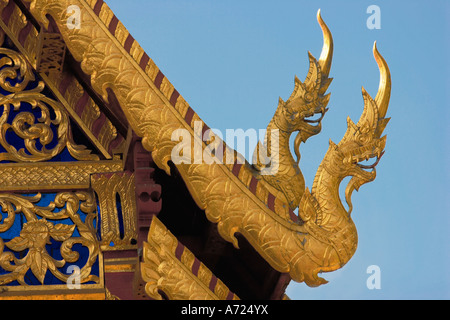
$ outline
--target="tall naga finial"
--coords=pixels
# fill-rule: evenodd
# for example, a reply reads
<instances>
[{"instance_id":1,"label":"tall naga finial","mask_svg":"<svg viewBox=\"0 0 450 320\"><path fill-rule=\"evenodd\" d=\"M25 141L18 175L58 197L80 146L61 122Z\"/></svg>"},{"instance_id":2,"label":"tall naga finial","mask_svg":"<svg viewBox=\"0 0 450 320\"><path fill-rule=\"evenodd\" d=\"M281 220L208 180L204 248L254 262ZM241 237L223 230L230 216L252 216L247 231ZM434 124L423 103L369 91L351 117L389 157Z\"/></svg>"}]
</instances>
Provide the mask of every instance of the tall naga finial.
<instances>
[{"instance_id":1,"label":"tall naga finial","mask_svg":"<svg viewBox=\"0 0 450 320\"><path fill-rule=\"evenodd\" d=\"M321 131L321 121L325 115L330 97L326 92L332 80L329 76L332 61L333 49L333 41L331 33L321 16L319 10L317 14L317 19L323 34L323 46L320 59L316 60L312 54L308 51L309 63L309 70L304 82L295 77L294 89L288 100L284 102L280 97L277 109L267 128L267 134L275 130L279 133L277 137L279 157L278 170L275 174L269 176L265 174L262 178L275 188L271 191L278 196L285 198L291 208L296 209L305 190L305 182L299 167L300 153L299 149L300 144ZM264 145L258 144L255 155L268 154L267 150L271 150L272 142L271 135L266 135ZM290 137L293 132L297 132L294 142L294 152L297 158L295 161L290 149ZM264 167L261 163L271 163L265 159L260 157L255 163L255 168L261 172ZM259 152L263 149L267 152Z\"/></svg>"}]
</instances>

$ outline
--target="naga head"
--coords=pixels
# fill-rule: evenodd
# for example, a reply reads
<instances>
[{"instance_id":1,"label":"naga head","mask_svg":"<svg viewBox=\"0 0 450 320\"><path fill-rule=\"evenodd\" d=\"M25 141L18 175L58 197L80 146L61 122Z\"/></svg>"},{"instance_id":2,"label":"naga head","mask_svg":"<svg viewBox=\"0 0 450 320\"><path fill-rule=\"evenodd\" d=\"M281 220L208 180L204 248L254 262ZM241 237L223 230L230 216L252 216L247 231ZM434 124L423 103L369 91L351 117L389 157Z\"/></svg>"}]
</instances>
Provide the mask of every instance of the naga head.
<instances>
[{"instance_id":1,"label":"naga head","mask_svg":"<svg viewBox=\"0 0 450 320\"><path fill-rule=\"evenodd\" d=\"M380 80L379 89L374 101L364 88L362 88L362 93L364 101L364 109L359 121L355 124L349 117L347 120L347 130L343 138L337 145L330 140L330 145L328 153L331 157L333 164L330 168L339 181L348 176L352 177L346 188L345 193L346 200L349 207L349 215L352 209L351 198L352 190L358 190L360 186L375 179L376 175L376 166L379 162L384 152L386 141L386 136L381 136L390 118L385 118L390 98L391 84L390 73L387 65L383 57L379 54L375 43L373 49L374 56L380 70Z\"/></svg>"},{"instance_id":2,"label":"naga head","mask_svg":"<svg viewBox=\"0 0 450 320\"><path fill-rule=\"evenodd\" d=\"M321 55L318 61L308 51L310 65L308 73L304 82L295 77L295 86L293 92L287 101L283 101L280 97L278 106L273 120L277 128L287 133L298 132L294 144L297 157L299 160L299 154L298 149L301 142L305 142L310 137L317 134L321 131L321 122L325 114L328 109L326 107L330 98L330 94L325 94L333 78L328 78L331 66L333 51L333 42L331 33L321 17L319 9L317 14L317 18L323 33L324 41Z\"/></svg>"}]
</instances>

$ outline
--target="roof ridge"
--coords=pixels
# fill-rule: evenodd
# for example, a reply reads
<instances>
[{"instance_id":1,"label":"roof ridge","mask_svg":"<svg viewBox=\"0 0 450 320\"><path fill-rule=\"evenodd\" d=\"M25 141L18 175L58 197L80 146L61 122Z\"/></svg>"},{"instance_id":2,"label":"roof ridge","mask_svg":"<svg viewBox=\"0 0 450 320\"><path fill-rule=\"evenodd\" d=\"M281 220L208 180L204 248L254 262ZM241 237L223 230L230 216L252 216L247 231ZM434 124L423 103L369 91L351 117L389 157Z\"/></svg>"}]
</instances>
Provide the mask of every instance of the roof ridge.
<instances>
[{"instance_id":1,"label":"roof ridge","mask_svg":"<svg viewBox=\"0 0 450 320\"><path fill-rule=\"evenodd\" d=\"M183 118L188 125L194 130L194 125L195 121L201 121L202 125L202 134L210 128L191 107L157 66L117 17L104 0L86 0L94 12L113 36L121 43L126 52L131 56L144 72L153 82L156 88L161 92L174 108ZM259 183L260 177L251 168L251 166L246 159L243 166L239 161L242 156L235 150L231 148L223 140L223 150L230 149L239 154L234 157L234 163L225 166L256 196L272 211L276 212L274 207L275 199L279 197L271 193L265 183ZM301 222L300 218L289 208L289 217L295 222ZM267 190L257 192L257 187L266 189ZM281 201L285 202L283 196Z\"/></svg>"}]
</instances>

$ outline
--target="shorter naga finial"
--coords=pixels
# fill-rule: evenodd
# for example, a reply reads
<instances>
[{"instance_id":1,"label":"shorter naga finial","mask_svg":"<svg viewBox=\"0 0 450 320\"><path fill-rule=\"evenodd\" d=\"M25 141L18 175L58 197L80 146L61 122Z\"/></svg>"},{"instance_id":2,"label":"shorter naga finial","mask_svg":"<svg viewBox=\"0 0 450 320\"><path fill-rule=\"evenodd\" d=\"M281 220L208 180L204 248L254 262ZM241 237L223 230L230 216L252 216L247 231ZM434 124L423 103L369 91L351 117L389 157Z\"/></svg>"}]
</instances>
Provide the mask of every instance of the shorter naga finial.
<instances>
[{"instance_id":1,"label":"shorter naga finial","mask_svg":"<svg viewBox=\"0 0 450 320\"><path fill-rule=\"evenodd\" d=\"M351 197L353 190L358 190L361 185L374 180L376 176L376 172L375 168L384 153L386 141L386 136L381 136L390 118L385 118L387 111L390 97L391 87L391 78L389 69L386 62L377 49L375 42L372 50L380 71L380 82L378 92L374 100L363 87L362 92L364 103L364 109L359 121L355 124L349 117L347 120L347 130L344 136L337 145L330 140L330 147L317 173L313 188L313 193L319 189L319 185L324 183L324 181L333 180L334 184L327 185L327 188L334 188L336 198L334 202L338 201L338 190L340 182L346 177L350 176L352 177L347 186L345 192L345 198L348 205L349 209L346 215L350 215L352 208ZM371 165L367 163L370 159L375 159Z\"/></svg>"},{"instance_id":2,"label":"shorter naga finial","mask_svg":"<svg viewBox=\"0 0 450 320\"><path fill-rule=\"evenodd\" d=\"M271 190L282 198L285 198L291 208L295 209L298 205L305 189L305 184L303 176L298 165L300 158L299 148L300 144L321 131L321 122L327 110L330 94L324 94L333 79L328 77L330 72L333 52L333 41L331 33L321 16L319 10L317 14L317 19L322 30L324 40L320 59L316 60L312 54L308 52L309 60L309 70L306 78L303 82L296 77L294 90L288 100L284 102L280 97L277 109L267 128L264 144L258 143L253 160L254 166L260 173L266 166L277 167L271 175L261 175L275 190ZM298 132L294 142L294 150L297 158L295 161L290 150L290 137L293 132ZM269 162L273 159L278 159L276 166ZM273 147L275 137L278 148ZM272 134L275 130L276 134Z\"/></svg>"},{"instance_id":3,"label":"shorter naga finial","mask_svg":"<svg viewBox=\"0 0 450 320\"><path fill-rule=\"evenodd\" d=\"M375 179L376 175L375 168L384 153L386 141L386 136L381 136L390 118L385 118L389 104L391 88L391 81L390 72L386 62L377 49L375 41L373 48L374 56L380 71L380 82L378 92L374 101L363 87L362 92L364 100L364 110L359 121L356 125L348 118L348 131L338 145L346 154L344 161L356 164L359 170L355 172L346 189L345 194L346 201L349 207L349 215L352 210L351 195L354 189L358 190L360 186ZM363 163L374 157L376 161L370 165Z\"/></svg>"}]
</instances>

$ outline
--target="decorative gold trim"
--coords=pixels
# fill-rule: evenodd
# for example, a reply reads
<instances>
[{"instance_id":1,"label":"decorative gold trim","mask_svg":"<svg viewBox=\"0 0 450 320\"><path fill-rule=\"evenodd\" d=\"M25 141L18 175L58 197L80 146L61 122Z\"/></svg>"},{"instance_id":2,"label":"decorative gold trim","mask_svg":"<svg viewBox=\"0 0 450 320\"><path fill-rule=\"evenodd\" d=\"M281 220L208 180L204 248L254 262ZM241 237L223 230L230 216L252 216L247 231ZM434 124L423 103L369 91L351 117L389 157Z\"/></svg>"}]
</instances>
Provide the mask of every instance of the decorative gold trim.
<instances>
[{"instance_id":1,"label":"decorative gold trim","mask_svg":"<svg viewBox=\"0 0 450 320\"><path fill-rule=\"evenodd\" d=\"M101 142L94 135L91 128L84 122L69 103L65 97L61 94L54 84L54 76L51 78L44 73L39 73L40 76L44 81L48 87L64 107L66 111L70 114L71 118L79 125L83 132L95 146L102 154L106 159L111 159L112 157ZM85 109L93 108L97 109L98 114L92 114L90 120L92 121L96 119L100 114L98 107L92 102L92 106L89 106ZM112 134L111 141L117 134L115 128ZM82 91L81 85L78 84L77 92ZM107 120L109 123L111 121Z\"/></svg>"},{"instance_id":2,"label":"decorative gold trim","mask_svg":"<svg viewBox=\"0 0 450 320\"><path fill-rule=\"evenodd\" d=\"M21 293L13 291L0 293L0 300L105 300L106 297L105 288L87 289L53 289L53 288L47 292L28 290Z\"/></svg>"},{"instance_id":3,"label":"decorative gold trim","mask_svg":"<svg viewBox=\"0 0 450 320\"><path fill-rule=\"evenodd\" d=\"M38 73L58 73L62 72L63 67L64 63L65 53L66 49L65 44L59 33L55 33L41 32L39 36L39 44L38 55L36 65L36 69Z\"/></svg>"},{"instance_id":4,"label":"decorative gold trim","mask_svg":"<svg viewBox=\"0 0 450 320\"><path fill-rule=\"evenodd\" d=\"M137 230L136 202L135 193L135 181L134 174L127 172L118 172L116 173L100 173L91 175L91 185L97 195L100 207L101 223L100 227L101 233L101 246L102 250L116 250L137 249L137 241L138 237ZM123 228L123 235L120 234L120 225L118 207L121 206L121 216ZM117 203L116 198L120 198L120 203ZM113 241L113 245L109 244Z\"/></svg>"},{"instance_id":5,"label":"decorative gold trim","mask_svg":"<svg viewBox=\"0 0 450 320\"><path fill-rule=\"evenodd\" d=\"M138 263L138 259L139 258L136 257L132 258L122 258L108 259L104 259L104 269L105 273L126 272L135 272L136 268L136 266Z\"/></svg>"},{"instance_id":6,"label":"decorative gold trim","mask_svg":"<svg viewBox=\"0 0 450 320\"><path fill-rule=\"evenodd\" d=\"M153 216L148 236L148 242L144 242L143 261L140 266L140 270L142 278L146 283L145 290L148 295L154 299L162 299L160 289L171 300L222 300L229 299L238 300L238 297L227 288L220 279L216 278L208 268L202 263L170 233L160 220Z\"/></svg>"},{"instance_id":7,"label":"decorative gold trim","mask_svg":"<svg viewBox=\"0 0 450 320\"><path fill-rule=\"evenodd\" d=\"M40 46L39 41L39 33L35 27L31 24L31 29L23 45L18 41L18 37L20 32L27 24L27 19L19 7L15 5L13 0L0 0L0 11L2 11L9 5L14 5L14 9L10 16L7 24L0 18L0 27L6 34L14 43L18 50L20 52L26 57L27 61L31 64L34 69L36 69L37 65L36 66L38 53L37 51Z\"/></svg>"},{"instance_id":8,"label":"decorative gold trim","mask_svg":"<svg viewBox=\"0 0 450 320\"><path fill-rule=\"evenodd\" d=\"M0 191L41 191L67 189L86 189L90 187L90 175L97 173L118 172L123 170L123 165L121 160L115 160L113 161L90 161L68 162L44 162L32 164L24 163L6 163L0 165Z\"/></svg>"},{"instance_id":9,"label":"decorative gold trim","mask_svg":"<svg viewBox=\"0 0 450 320\"><path fill-rule=\"evenodd\" d=\"M6 152L0 153L0 160L4 160L20 162L36 162L49 160L62 152L65 147L73 157L79 160L98 160L99 158L84 146L75 144L73 140L69 118L61 103L46 96L42 93L45 87L44 83L36 78L33 71L23 55L13 50L5 48L0 48L0 53L6 56L0 60L1 69L0 74L0 87L9 93L5 95L0 94L0 104L3 108L0 118L0 143ZM23 140L24 147L18 150L8 142L7 135L8 131L13 132L19 138ZM34 109L41 111L39 116L27 111L20 112L26 103ZM6 79L8 78L18 80L13 87ZM54 138L53 128L57 132ZM46 147L55 143L50 149ZM13 120L9 118L13 115Z\"/></svg>"},{"instance_id":10,"label":"decorative gold trim","mask_svg":"<svg viewBox=\"0 0 450 320\"><path fill-rule=\"evenodd\" d=\"M119 298L115 295L112 294L108 289L109 288L105 288L106 296L104 300L120 300L120 298Z\"/></svg>"}]
</instances>

